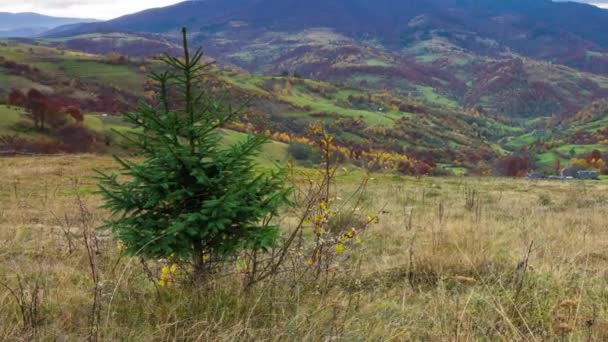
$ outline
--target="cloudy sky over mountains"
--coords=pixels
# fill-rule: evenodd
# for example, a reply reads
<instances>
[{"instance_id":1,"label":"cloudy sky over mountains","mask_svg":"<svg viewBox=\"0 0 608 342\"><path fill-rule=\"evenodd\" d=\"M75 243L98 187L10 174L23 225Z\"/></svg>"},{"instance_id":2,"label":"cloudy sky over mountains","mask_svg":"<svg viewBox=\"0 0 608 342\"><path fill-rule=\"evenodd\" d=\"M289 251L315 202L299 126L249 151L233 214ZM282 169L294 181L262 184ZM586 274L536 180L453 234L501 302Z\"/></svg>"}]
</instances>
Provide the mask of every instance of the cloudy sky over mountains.
<instances>
[{"instance_id":1,"label":"cloudy sky over mountains","mask_svg":"<svg viewBox=\"0 0 608 342\"><path fill-rule=\"evenodd\" d=\"M608 0L601 0L585 1L581 0L580 2L585 2L589 3L594 4L600 7L608 8Z\"/></svg>"},{"instance_id":2,"label":"cloudy sky over mountains","mask_svg":"<svg viewBox=\"0 0 608 342\"><path fill-rule=\"evenodd\" d=\"M591 2L591 3L596 5L600 7L607 8L608 8L608 1L594 1L596 2Z\"/></svg>"},{"instance_id":3,"label":"cloudy sky over mountains","mask_svg":"<svg viewBox=\"0 0 608 342\"><path fill-rule=\"evenodd\" d=\"M179 2L183 0L126 0L121 1L111 0L0 0L0 12L35 12L53 16L86 18L107 19L114 18L123 15L140 11L149 8L166 6ZM593 4L601 7L608 8L608 0L577 0L575 1Z\"/></svg>"},{"instance_id":4,"label":"cloudy sky over mountains","mask_svg":"<svg viewBox=\"0 0 608 342\"><path fill-rule=\"evenodd\" d=\"M136 12L149 8L168 6L184 0L83 0L0 0L0 12L34 12L52 16L84 18L109 19Z\"/></svg>"},{"instance_id":5,"label":"cloudy sky over mountains","mask_svg":"<svg viewBox=\"0 0 608 342\"><path fill-rule=\"evenodd\" d=\"M591 4L604 8L608 8L608 0L558 0L561 1L574 1L578 2Z\"/></svg>"}]
</instances>

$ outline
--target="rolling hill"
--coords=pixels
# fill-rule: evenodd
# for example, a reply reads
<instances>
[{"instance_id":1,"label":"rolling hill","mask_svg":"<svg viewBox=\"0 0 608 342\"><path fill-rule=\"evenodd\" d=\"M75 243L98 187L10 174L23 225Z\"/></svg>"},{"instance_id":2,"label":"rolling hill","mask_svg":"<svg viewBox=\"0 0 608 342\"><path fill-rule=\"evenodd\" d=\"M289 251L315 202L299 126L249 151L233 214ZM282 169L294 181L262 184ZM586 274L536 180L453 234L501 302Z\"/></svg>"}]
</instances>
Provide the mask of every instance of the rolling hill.
<instances>
[{"instance_id":1,"label":"rolling hill","mask_svg":"<svg viewBox=\"0 0 608 342\"><path fill-rule=\"evenodd\" d=\"M432 105L387 91L376 91L340 84L291 76L267 76L250 74L237 69L225 67L213 67L205 76L205 85L217 94L228 90L235 104L249 101L251 107L231 129L244 132L268 132L278 141L286 143L307 138L307 128L312 122L322 121L344 149L344 154L366 155L365 164L372 158L401 158L406 155L413 160L425 161L431 165L441 164L450 167L472 166L482 160L489 161L499 155L502 149L491 142L518 130L497 118L437 104ZM99 113L118 114L133 107L138 100L148 97L149 85L146 81L146 73L158 69L159 63L152 59L124 59L114 56L103 56L14 41L0 43L0 80L0 97L6 96L11 89L39 89L53 99L79 106L92 115L99 117ZM383 157L381 152L389 153Z\"/></svg>"}]
</instances>

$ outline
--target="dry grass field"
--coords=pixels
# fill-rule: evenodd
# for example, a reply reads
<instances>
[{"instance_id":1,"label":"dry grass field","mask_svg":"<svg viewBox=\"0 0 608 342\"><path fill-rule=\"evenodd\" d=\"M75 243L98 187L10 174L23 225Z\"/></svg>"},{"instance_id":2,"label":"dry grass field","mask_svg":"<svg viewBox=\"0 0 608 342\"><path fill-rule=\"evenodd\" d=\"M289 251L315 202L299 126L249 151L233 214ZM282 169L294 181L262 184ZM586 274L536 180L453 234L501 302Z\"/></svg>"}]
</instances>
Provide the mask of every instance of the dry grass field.
<instances>
[{"instance_id":1,"label":"dry grass field","mask_svg":"<svg viewBox=\"0 0 608 342\"><path fill-rule=\"evenodd\" d=\"M162 261L142 265L140 258L121 255L120 248L108 232L95 230L107 215L100 207L92 169L113 169L112 158L85 155L78 156L0 159L0 341L82 341L93 334L103 341L284 341L295 340L320 341L514 341L607 341L608 333L608 184L597 182L556 182L485 178L405 178L389 175L374 175L368 185L360 209L379 213L379 221L360 234L358 244L349 245L319 282L296 269L243 290L243 276L237 259L203 289L176 283L161 285L153 280L169 273ZM336 201L345 201L363 175L356 171L338 175ZM295 221L288 212L279 221L287 233ZM91 259L95 262L96 275L92 275Z\"/></svg>"}]
</instances>

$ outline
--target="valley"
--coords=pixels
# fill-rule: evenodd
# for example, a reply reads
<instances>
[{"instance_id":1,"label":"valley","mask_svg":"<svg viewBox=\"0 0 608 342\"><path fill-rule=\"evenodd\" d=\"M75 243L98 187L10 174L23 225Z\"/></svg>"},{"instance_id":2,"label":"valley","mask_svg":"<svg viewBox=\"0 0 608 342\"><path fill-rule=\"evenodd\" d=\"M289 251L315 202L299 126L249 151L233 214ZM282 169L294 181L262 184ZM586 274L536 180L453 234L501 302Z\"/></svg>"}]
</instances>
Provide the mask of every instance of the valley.
<instances>
[{"instance_id":1,"label":"valley","mask_svg":"<svg viewBox=\"0 0 608 342\"><path fill-rule=\"evenodd\" d=\"M269 134L278 142L285 144L306 138L308 126L313 122L322 121L343 148L343 154L353 165L397 171L404 155L409 161L400 167L405 174L447 174L467 172L473 174L505 174L495 168L499 160L518 154L529 160L529 166L510 175L521 175L533 170L555 173L556 165L566 166L573 159L585 159L593 150L608 153L602 134L605 109L599 100L608 78L562 66L523 58L499 59L474 55L436 38L413 45L401 56L366 47L367 53L331 44L348 40L344 37L312 31L285 41L300 47L287 47L273 40L275 50L263 49L267 44L256 43L243 47L240 55L228 54L226 59L206 58L217 63L204 75L205 83L215 92L229 91L236 104L249 101L250 107L237 125L228 128L242 133L253 132ZM178 45L168 37L122 33L88 34L75 37L29 40L8 40L1 44L1 75L0 96L7 98L12 89L38 89L56 101L82 108L86 118L85 124L96 141L83 151L105 153L127 152L113 128L120 127L120 113L134 109L138 102L151 96L147 74L161 69L154 56L161 52L178 53ZM61 139L50 133L47 138L56 143L55 152L70 150L61 147ZM576 119L582 112L595 118L592 125ZM256 56L255 69L247 68L246 55ZM5 124L4 131L10 135L20 130ZM98 118L103 114L113 124L101 125ZM461 98L447 92L444 87L460 93ZM23 121L27 121L25 110L18 110ZM281 57L281 51L290 51L291 57ZM268 53L278 59L268 59L262 51ZM532 104L529 97L543 103ZM467 84L475 86L466 91ZM578 148L567 148L576 143ZM566 112L556 106L570 109Z\"/></svg>"}]
</instances>

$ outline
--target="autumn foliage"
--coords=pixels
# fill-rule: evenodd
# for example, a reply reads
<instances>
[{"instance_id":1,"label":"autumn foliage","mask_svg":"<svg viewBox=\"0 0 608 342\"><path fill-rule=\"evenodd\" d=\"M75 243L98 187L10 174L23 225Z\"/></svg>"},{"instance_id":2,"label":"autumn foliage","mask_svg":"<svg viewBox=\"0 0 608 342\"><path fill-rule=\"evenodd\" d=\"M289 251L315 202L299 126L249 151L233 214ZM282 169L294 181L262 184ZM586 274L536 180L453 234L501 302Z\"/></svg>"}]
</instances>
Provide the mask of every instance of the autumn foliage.
<instances>
[{"instance_id":1,"label":"autumn foliage","mask_svg":"<svg viewBox=\"0 0 608 342\"><path fill-rule=\"evenodd\" d=\"M30 89L27 94L26 99L26 107L30 113L30 117L33 119L34 125L37 129L44 130L45 122L49 108L49 105L46 96L36 89Z\"/></svg>"},{"instance_id":2,"label":"autumn foliage","mask_svg":"<svg viewBox=\"0 0 608 342\"><path fill-rule=\"evenodd\" d=\"M49 97L37 89L32 88L25 93L17 88L10 91L8 98L9 106L23 107L26 111L26 117L32 121L34 129L56 139L27 139L19 137L12 138L8 135L2 139L0 146L3 150L45 154L51 154L63 152L72 153L89 152L97 141L95 134L91 132L83 125L84 115L78 105L71 101L56 97Z\"/></svg>"},{"instance_id":3,"label":"autumn foliage","mask_svg":"<svg viewBox=\"0 0 608 342\"><path fill-rule=\"evenodd\" d=\"M601 151L597 150L593 150L593 151L583 158L574 158L570 160L570 164L578 167L581 169L591 169L596 170L603 174L608 174L608 167L605 162L602 155Z\"/></svg>"},{"instance_id":4,"label":"autumn foliage","mask_svg":"<svg viewBox=\"0 0 608 342\"><path fill-rule=\"evenodd\" d=\"M25 106L27 102L27 98L25 94L20 90L16 89L12 89L8 97L8 104L12 106L17 106L21 107Z\"/></svg>"},{"instance_id":5,"label":"autumn foliage","mask_svg":"<svg viewBox=\"0 0 608 342\"><path fill-rule=\"evenodd\" d=\"M72 106L71 106L64 109L64 112L70 116L78 123L82 123L84 120L84 116L82 112L79 108Z\"/></svg>"},{"instance_id":6,"label":"autumn foliage","mask_svg":"<svg viewBox=\"0 0 608 342\"><path fill-rule=\"evenodd\" d=\"M528 157L523 156L519 156L511 155L503 158L497 161L495 165L495 173L502 176L513 177L520 177L525 176L528 171L530 171L533 167L532 163Z\"/></svg>"},{"instance_id":7,"label":"autumn foliage","mask_svg":"<svg viewBox=\"0 0 608 342\"><path fill-rule=\"evenodd\" d=\"M49 126L53 128L58 128L69 124L70 118L77 123L82 123L85 117L79 107L61 99L51 98L36 89L32 88L26 94L20 90L14 89L9 93L8 104L14 106L18 106L26 108L30 118L33 122L35 128L42 131Z\"/></svg>"}]
</instances>

